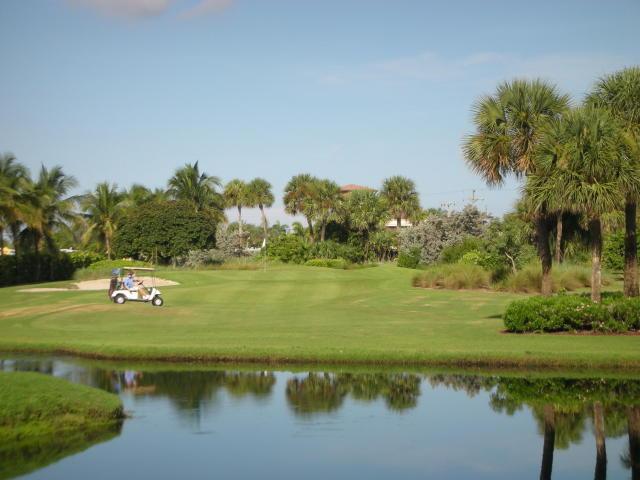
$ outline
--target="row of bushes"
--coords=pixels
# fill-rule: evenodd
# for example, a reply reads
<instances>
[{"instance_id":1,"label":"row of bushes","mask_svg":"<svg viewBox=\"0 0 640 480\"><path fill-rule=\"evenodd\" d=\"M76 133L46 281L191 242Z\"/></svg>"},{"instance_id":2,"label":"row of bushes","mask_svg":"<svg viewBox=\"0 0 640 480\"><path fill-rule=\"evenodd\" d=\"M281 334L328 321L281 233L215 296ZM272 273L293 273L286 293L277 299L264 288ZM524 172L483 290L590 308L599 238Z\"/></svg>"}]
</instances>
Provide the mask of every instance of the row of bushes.
<instances>
[{"instance_id":1,"label":"row of bushes","mask_svg":"<svg viewBox=\"0 0 640 480\"><path fill-rule=\"evenodd\" d=\"M498 290L521 293L535 293L540 292L542 279L541 268L536 264L530 264L498 282L492 282L492 273L486 269L473 263L460 262L453 264L442 264L424 268L413 277L413 285L417 287L430 288L469 289L494 288ZM554 293L572 291L590 287L591 271L589 266L563 264L554 267L552 271L552 285ZM604 274L602 278L603 285L609 285L611 281L609 275Z\"/></svg>"},{"instance_id":2,"label":"row of bushes","mask_svg":"<svg viewBox=\"0 0 640 480\"><path fill-rule=\"evenodd\" d=\"M23 284L53 281L67 280L72 278L76 268L70 257L65 254L40 254L38 255L29 253L17 256L10 256L6 255L0 256L0 287Z\"/></svg>"},{"instance_id":3,"label":"row of bushes","mask_svg":"<svg viewBox=\"0 0 640 480\"><path fill-rule=\"evenodd\" d=\"M292 235L282 235L273 239L267 245L265 254L268 258L286 263L305 264L307 261L315 259L342 259L350 263L362 263L365 259L365 254L363 249L355 245L345 244L340 243L330 240L313 244L309 244L302 238Z\"/></svg>"},{"instance_id":4,"label":"row of bushes","mask_svg":"<svg viewBox=\"0 0 640 480\"><path fill-rule=\"evenodd\" d=\"M507 331L520 333L527 332L551 332L574 331L619 332L636 331L640 330L640 298L626 298L620 295L604 295L602 303L594 303L587 296L569 295L561 295L550 297L533 297L513 302L508 306L503 318Z\"/></svg>"}]
</instances>

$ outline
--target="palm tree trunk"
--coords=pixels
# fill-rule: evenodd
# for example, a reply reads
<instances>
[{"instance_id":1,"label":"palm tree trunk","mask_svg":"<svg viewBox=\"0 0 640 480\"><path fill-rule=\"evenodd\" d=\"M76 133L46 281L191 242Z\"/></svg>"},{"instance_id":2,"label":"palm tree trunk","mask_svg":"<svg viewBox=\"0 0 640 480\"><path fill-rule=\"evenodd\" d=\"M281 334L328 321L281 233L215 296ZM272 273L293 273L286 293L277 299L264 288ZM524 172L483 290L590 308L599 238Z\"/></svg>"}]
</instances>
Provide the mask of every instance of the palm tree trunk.
<instances>
[{"instance_id":1,"label":"palm tree trunk","mask_svg":"<svg viewBox=\"0 0 640 480\"><path fill-rule=\"evenodd\" d=\"M314 231L312 222L310 217L308 215L306 218L307 220L310 238L311 239L311 243L314 243L315 238L314 235Z\"/></svg>"},{"instance_id":2,"label":"palm tree trunk","mask_svg":"<svg viewBox=\"0 0 640 480\"><path fill-rule=\"evenodd\" d=\"M628 427L629 449L629 457L632 475L631 476L632 480L640 480L640 406L629 407L628 414Z\"/></svg>"},{"instance_id":3,"label":"palm tree trunk","mask_svg":"<svg viewBox=\"0 0 640 480\"><path fill-rule=\"evenodd\" d=\"M2 228L0 228L0 256L4 255L4 249L5 245L4 238L4 229Z\"/></svg>"},{"instance_id":4,"label":"palm tree trunk","mask_svg":"<svg viewBox=\"0 0 640 480\"><path fill-rule=\"evenodd\" d=\"M601 222L599 218L592 218L589 223L590 241L591 245L592 261L591 288L591 301L600 303L601 299L601 268L602 246L602 233Z\"/></svg>"},{"instance_id":5,"label":"palm tree trunk","mask_svg":"<svg viewBox=\"0 0 640 480\"><path fill-rule=\"evenodd\" d=\"M261 204L259 204L259 208L261 212L263 229L264 233L265 242L268 236L268 224L265 212L264 211L264 206Z\"/></svg>"},{"instance_id":6,"label":"palm tree trunk","mask_svg":"<svg viewBox=\"0 0 640 480\"><path fill-rule=\"evenodd\" d=\"M555 413L553 405L548 404L544 406L544 435L543 452L540 475L540 480L551 480L555 440Z\"/></svg>"},{"instance_id":7,"label":"palm tree trunk","mask_svg":"<svg viewBox=\"0 0 640 480\"><path fill-rule=\"evenodd\" d=\"M562 211L557 214L556 231L555 254L555 260L558 265L562 262L562 246L563 224L563 213Z\"/></svg>"},{"instance_id":8,"label":"palm tree trunk","mask_svg":"<svg viewBox=\"0 0 640 480\"><path fill-rule=\"evenodd\" d=\"M321 228L321 242L323 242L325 241L326 225L327 225L326 222L323 222Z\"/></svg>"},{"instance_id":9,"label":"palm tree trunk","mask_svg":"<svg viewBox=\"0 0 640 480\"><path fill-rule=\"evenodd\" d=\"M110 261L111 259L111 244L109 235L105 235L105 240L107 256Z\"/></svg>"},{"instance_id":10,"label":"palm tree trunk","mask_svg":"<svg viewBox=\"0 0 640 480\"><path fill-rule=\"evenodd\" d=\"M624 254L625 258L624 275L624 295L628 297L635 297L639 296L638 274L637 256L636 217L637 203L631 199L627 199L625 206L625 229Z\"/></svg>"},{"instance_id":11,"label":"palm tree trunk","mask_svg":"<svg viewBox=\"0 0 640 480\"><path fill-rule=\"evenodd\" d=\"M16 221L10 224L11 237L12 237L14 253L15 257L17 258L19 253L19 225Z\"/></svg>"},{"instance_id":12,"label":"palm tree trunk","mask_svg":"<svg viewBox=\"0 0 640 480\"><path fill-rule=\"evenodd\" d=\"M536 214L535 223L535 233L538 255L541 261L542 271L541 294L547 296L552 294L552 280L551 276L552 262L552 256L549 241L550 232L548 218L546 212L541 212Z\"/></svg>"},{"instance_id":13,"label":"palm tree trunk","mask_svg":"<svg viewBox=\"0 0 640 480\"><path fill-rule=\"evenodd\" d=\"M241 205L237 205L238 213L238 231L240 236L242 236L243 232L242 227L242 207Z\"/></svg>"},{"instance_id":14,"label":"palm tree trunk","mask_svg":"<svg viewBox=\"0 0 640 480\"><path fill-rule=\"evenodd\" d=\"M401 228L401 217L397 217L399 218L396 218L396 225L398 230L402 229Z\"/></svg>"},{"instance_id":15,"label":"palm tree trunk","mask_svg":"<svg viewBox=\"0 0 640 480\"><path fill-rule=\"evenodd\" d=\"M606 480L607 462L606 446L604 428L604 417L602 404L599 402L595 402L593 408L594 422L594 426L596 442L596 463L594 477L595 480Z\"/></svg>"}]
</instances>

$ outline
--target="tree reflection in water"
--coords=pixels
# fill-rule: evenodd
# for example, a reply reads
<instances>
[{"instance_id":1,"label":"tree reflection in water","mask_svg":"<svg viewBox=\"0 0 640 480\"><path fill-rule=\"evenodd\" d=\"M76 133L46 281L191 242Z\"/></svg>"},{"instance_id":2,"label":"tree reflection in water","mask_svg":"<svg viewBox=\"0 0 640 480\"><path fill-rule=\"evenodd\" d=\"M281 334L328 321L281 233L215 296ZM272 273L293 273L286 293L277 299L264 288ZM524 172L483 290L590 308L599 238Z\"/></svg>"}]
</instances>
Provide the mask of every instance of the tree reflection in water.
<instances>
[{"instance_id":1,"label":"tree reflection in water","mask_svg":"<svg viewBox=\"0 0 640 480\"><path fill-rule=\"evenodd\" d=\"M368 402L383 398L388 408L395 411L401 411L415 407L420 394L420 377L412 374L360 374L342 373L338 374L309 372L303 379L297 376L287 381L286 392L287 401L295 414L301 416L308 416L319 413L327 413L338 409L342 404L344 399L349 395L356 400Z\"/></svg>"}]
</instances>

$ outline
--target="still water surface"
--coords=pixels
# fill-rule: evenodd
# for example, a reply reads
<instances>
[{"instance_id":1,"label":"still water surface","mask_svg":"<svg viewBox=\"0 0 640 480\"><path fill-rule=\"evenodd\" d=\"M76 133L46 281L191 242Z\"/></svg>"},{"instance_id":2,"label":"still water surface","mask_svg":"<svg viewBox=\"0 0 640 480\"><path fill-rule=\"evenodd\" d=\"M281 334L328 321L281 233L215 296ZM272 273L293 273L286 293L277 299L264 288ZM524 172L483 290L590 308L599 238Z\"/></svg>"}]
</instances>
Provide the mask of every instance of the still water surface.
<instances>
[{"instance_id":1,"label":"still water surface","mask_svg":"<svg viewBox=\"0 0 640 480\"><path fill-rule=\"evenodd\" d=\"M28 472L24 479L115 479L139 478L166 479L217 478L337 479L341 478L396 479L533 479L538 478L569 479L640 479L640 379L616 379L436 373L237 371L210 368L163 365L137 369L121 365L65 359L23 359L0 361L1 370L33 370L118 393L131 417L116 431L67 452L23 451L9 455L13 462L25 462L24 470L13 464L11 472Z\"/></svg>"}]
</instances>

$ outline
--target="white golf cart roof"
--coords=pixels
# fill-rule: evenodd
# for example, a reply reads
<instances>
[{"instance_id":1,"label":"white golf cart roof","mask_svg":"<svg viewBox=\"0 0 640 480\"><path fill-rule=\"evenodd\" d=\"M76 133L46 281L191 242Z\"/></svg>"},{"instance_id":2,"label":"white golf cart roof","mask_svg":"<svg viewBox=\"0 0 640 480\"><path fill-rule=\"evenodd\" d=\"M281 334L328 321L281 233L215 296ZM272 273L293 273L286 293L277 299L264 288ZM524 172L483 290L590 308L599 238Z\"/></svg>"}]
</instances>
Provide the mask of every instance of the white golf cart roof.
<instances>
[{"instance_id":1,"label":"white golf cart roof","mask_svg":"<svg viewBox=\"0 0 640 480\"><path fill-rule=\"evenodd\" d=\"M149 271L153 271L156 269L149 267L131 267L127 266L125 267L119 267L123 270L130 270Z\"/></svg>"}]
</instances>

